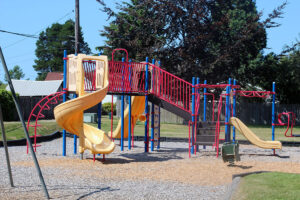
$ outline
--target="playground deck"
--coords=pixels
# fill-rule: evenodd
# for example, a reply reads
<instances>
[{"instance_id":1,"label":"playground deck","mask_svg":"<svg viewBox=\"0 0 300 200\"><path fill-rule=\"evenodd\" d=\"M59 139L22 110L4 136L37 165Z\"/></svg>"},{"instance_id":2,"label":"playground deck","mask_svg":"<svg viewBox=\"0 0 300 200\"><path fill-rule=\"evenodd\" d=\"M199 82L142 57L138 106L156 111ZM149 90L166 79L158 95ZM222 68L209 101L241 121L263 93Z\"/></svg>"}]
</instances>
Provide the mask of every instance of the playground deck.
<instances>
[{"instance_id":1,"label":"playground deck","mask_svg":"<svg viewBox=\"0 0 300 200\"><path fill-rule=\"evenodd\" d=\"M227 191L227 187L231 184L233 174L257 171L276 171L296 173L300 173L300 158L297 154L299 147L285 147L277 153L281 156L271 156L273 151L257 148L252 145L241 145L240 150L242 161L231 167L216 158L213 150L209 146L206 150L201 149L202 153L189 159L187 152L187 143L173 142L162 142L161 150L146 154L143 147L143 142L135 142L136 147L129 152L125 147L124 153L118 149L108 156L106 162L102 163L100 158L94 164L91 153L85 152L85 160L79 161L79 155L68 154L66 158L61 156L62 138L49 142L43 143L37 154L51 198L56 199L167 199L222 199ZM43 195L32 161L29 156L25 154L24 147L9 147L11 157L13 174L16 187L11 189L9 185L6 166L4 164L0 165L0 189L1 199L40 199ZM67 152L72 152L72 139L68 138ZM0 156L4 156L4 151L0 151Z\"/></svg>"}]
</instances>

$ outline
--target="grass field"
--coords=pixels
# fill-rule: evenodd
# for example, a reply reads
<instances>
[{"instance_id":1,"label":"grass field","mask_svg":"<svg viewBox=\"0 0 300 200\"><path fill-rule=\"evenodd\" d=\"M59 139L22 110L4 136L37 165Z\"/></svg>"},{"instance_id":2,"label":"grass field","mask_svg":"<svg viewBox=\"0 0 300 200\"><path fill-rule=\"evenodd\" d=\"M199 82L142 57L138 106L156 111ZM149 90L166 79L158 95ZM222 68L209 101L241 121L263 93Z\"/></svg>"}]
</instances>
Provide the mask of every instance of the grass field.
<instances>
[{"instance_id":1,"label":"grass field","mask_svg":"<svg viewBox=\"0 0 300 200\"><path fill-rule=\"evenodd\" d=\"M188 126L179 124L161 124L161 137L171 137L188 138ZM24 138L23 128L20 122L5 122L5 128L8 140L11 140ZM56 124L55 120L42 120L38 122L42 126L37 128L37 135L47 135L62 129ZM264 140L271 140L271 126L249 126L250 129L259 137ZM284 136L285 128L280 127L276 128L275 135L275 140L286 141L299 141L300 143L300 138L288 138ZM143 122L138 121L134 131L135 136L143 136L145 127ZM102 129L107 132L111 130L111 122L108 116L102 116ZM236 136L237 140L245 140L244 136L237 132ZM114 129L117 126L119 119L114 116ZM293 129L294 133L300 134L300 126ZM34 128L30 128L30 135L34 135ZM97 123L92 123L93 126L97 127ZM224 138L224 133L222 133L220 138Z\"/></svg>"},{"instance_id":2,"label":"grass field","mask_svg":"<svg viewBox=\"0 0 300 200\"><path fill-rule=\"evenodd\" d=\"M4 122L6 137L7 135L7 140L13 140L25 138L24 130L22 125L21 122ZM59 130L63 130L56 124L55 120L41 120L37 123L41 125L41 126L37 128L37 135L48 135ZM29 131L30 135L34 135L34 128L32 127L30 127ZM2 141L2 136L1 139Z\"/></svg>"},{"instance_id":3,"label":"grass field","mask_svg":"<svg viewBox=\"0 0 300 200\"><path fill-rule=\"evenodd\" d=\"M274 172L268 173L255 174L247 176L242 179L237 191L236 192L233 197L234 200L261 200L259 199L270 200L282 199L289 200L295 200L300 198L300 181L299 183L300 178L300 174L291 174L285 173Z\"/></svg>"}]
</instances>

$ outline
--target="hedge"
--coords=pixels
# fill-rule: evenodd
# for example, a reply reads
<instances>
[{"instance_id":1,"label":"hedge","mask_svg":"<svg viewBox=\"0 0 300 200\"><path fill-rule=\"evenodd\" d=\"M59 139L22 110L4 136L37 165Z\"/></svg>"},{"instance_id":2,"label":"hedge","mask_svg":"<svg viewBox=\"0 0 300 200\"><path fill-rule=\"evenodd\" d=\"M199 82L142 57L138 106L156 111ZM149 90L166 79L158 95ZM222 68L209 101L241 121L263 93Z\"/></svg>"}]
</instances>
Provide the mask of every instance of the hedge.
<instances>
[{"instance_id":1,"label":"hedge","mask_svg":"<svg viewBox=\"0 0 300 200\"><path fill-rule=\"evenodd\" d=\"M11 92L1 89L0 92L0 102L2 110L3 117L4 121L11 121L15 119L15 116L17 112L16 109L12 96Z\"/></svg>"}]
</instances>

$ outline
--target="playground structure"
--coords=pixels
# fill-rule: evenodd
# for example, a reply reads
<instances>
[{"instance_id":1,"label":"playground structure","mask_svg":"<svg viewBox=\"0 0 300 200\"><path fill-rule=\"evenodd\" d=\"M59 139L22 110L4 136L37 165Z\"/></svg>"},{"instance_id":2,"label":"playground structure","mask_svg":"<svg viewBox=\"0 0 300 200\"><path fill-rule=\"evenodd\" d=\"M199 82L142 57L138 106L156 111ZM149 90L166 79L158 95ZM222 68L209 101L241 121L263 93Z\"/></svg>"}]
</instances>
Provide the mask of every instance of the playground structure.
<instances>
[{"instance_id":1,"label":"playground structure","mask_svg":"<svg viewBox=\"0 0 300 200\"><path fill-rule=\"evenodd\" d=\"M287 123L280 121L281 114L278 118L279 124L275 124L275 82L273 85L273 91L247 91L239 90L240 86L236 84L236 80L229 80L228 84L209 85L206 81L201 85L199 79L193 78L192 84L162 69L156 64L154 59L150 64L147 57L145 62L139 63L131 62L128 58L128 52L124 49L115 49L112 54L112 61L108 61L105 56L100 57L80 55L76 56L72 55L67 56L65 51L64 64L64 91L58 94L50 96L56 101L59 96L63 96L65 102L67 93L76 93L79 97L70 101L64 105L70 105L62 108L60 104L55 110L56 113L71 112L67 115L72 115L75 110L65 111L68 107L74 107L72 104L87 95L92 99L86 100L82 100L82 104L86 105L78 110L81 114L68 120L82 124L81 116L84 110L98 104L98 108L101 107L101 101L107 94L112 95L112 106L113 104L113 95L121 95L121 117L115 131L113 125L113 115L111 115L111 132L105 133L95 128L84 124L82 129L73 125L66 125L66 121L60 121L64 118L64 114L60 116L56 117L59 124L65 129L63 133L63 155L66 155L66 134L65 130L75 134L74 139L74 153L77 153L77 136L79 136L80 148L78 152L82 153L84 149L90 149L93 154L107 154L112 152L114 148L114 138L120 139L121 150L124 150L124 139L128 137L128 150L133 146L134 127L138 119L145 122L145 152L153 151L155 146L159 148L160 143L159 128L159 109L163 108L179 116L188 121L189 129L189 155L196 154L199 145L209 145L215 147L218 155L220 139L226 142L235 141L235 130L236 128L243 134L255 145L264 148L272 149L281 148L278 142L276 148L267 142L259 140L254 133L245 128L240 120L230 120L230 118L236 116L236 95L247 97L265 98L272 95L272 141L275 141L275 126L282 125L286 125L288 130L289 126L293 127L293 123L290 123L290 117ZM214 92L208 92L208 90L217 88L226 89L226 93L221 93L219 99L217 109L217 113L215 113L215 103L216 98ZM210 121L207 120L207 115L206 110L208 97L212 97L212 113ZM124 51L127 56L120 61L114 61L114 53L118 51ZM38 125L37 120L43 116L42 112L33 115L36 119L36 123L32 125L35 129ZM202 115L203 119L200 119L200 103L203 99L203 111ZM128 106L124 112L124 100L127 95L128 99ZM47 104L40 104L40 110L47 109ZM148 101L152 102L151 113L148 109ZM222 132L226 133L224 139L219 137ZM45 99L49 102L56 103L49 97ZM101 120L101 109L97 118ZM149 120L151 116L152 123L150 126ZM80 139L85 133L84 140ZM102 124L98 122L98 129ZM219 130L224 126L226 130ZM157 114L157 120L153 120ZM232 136L231 138L231 124L232 126ZM291 136L297 136L291 132ZM93 132L92 135L86 133Z\"/></svg>"},{"instance_id":2,"label":"playground structure","mask_svg":"<svg viewBox=\"0 0 300 200\"><path fill-rule=\"evenodd\" d=\"M288 126L285 135L288 137L298 137L298 135L292 133L292 129L295 121L295 116L292 112L281 113L278 117L278 124L275 124L275 84L273 84L273 92L267 91L261 92L236 90L241 87L237 85L235 80L233 86L230 79L228 84L216 85L200 84L198 80L196 85L194 77L191 84L167 72L154 64L150 64L147 58L145 63L119 62L108 62L106 56L90 56L80 55L67 57L65 51L65 74L67 74L67 61L75 60L76 71L68 70L75 75L75 79L70 76L65 76L64 85L64 91L50 95L41 100L35 108L31 115L35 123L30 125L31 120L29 120L26 128L18 103L15 101L18 113L20 117L28 143L28 147L33 157L45 194L46 198L50 198L35 155L33 147L37 148L36 141L36 137L38 137L36 130L39 126L38 119L44 117L42 111L50 109L49 104L57 104L62 96L65 103L57 106L55 111L59 124L67 130L72 133L79 136L80 146L79 152L89 149L94 154L99 153L106 154L112 152L115 147L115 145L111 138L120 138L122 149L124 140L127 136L130 145L132 131L137 120L145 121L145 151L147 152L149 148L149 143L151 142L151 151L156 144L159 148L159 137L155 140L154 133L154 121L152 118L151 131L151 140L149 138L149 119L148 100L183 117L189 121L189 133L191 133L189 147L190 153L196 153L198 145L205 143L198 136L201 131L204 133L207 127L215 131L214 140L211 144L218 149L221 123L220 119L222 107L222 99L226 97L225 110L225 141L231 141L230 130L230 124L234 126L233 131L233 141L235 141L235 128L239 129L240 132L249 137L250 142L262 148L273 149L281 149L281 143L274 141L274 133L271 142L259 140L242 122L235 117L235 97L238 95L243 96L264 98L271 94L273 98L272 120L273 134L275 126ZM111 132L107 135L102 131L90 126L83 124L82 119L84 110L99 103L108 94L117 94L123 96L123 102L125 94L129 96L128 100L131 102L124 113L124 103L122 103L122 117L115 131L111 127ZM212 121L206 121L206 114L203 115L203 120L199 121L199 115L201 95L203 95L204 105L206 105L207 96L212 96L213 102L215 98L213 94L207 92L207 88L226 88L226 93L220 95L218 110L217 121L212 114ZM75 81L75 91L78 95L78 98L66 102L66 94L72 91L66 80L68 77L68 82ZM28 131L28 127L34 127L34 147L30 141ZM1 58L10 84L14 99L16 98L4 59ZM281 118L284 114L289 120L284 124ZM65 153L66 136L64 130L64 145L63 149ZM154 105L151 109L151 118L154 117ZM291 125L291 135L287 135L288 129ZM1 127L5 139L4 127L2 122ZM128 124L128 131L127 128L124 124ZM13 186L12 178L11 185Z\"/></svg>"}]
</instances>

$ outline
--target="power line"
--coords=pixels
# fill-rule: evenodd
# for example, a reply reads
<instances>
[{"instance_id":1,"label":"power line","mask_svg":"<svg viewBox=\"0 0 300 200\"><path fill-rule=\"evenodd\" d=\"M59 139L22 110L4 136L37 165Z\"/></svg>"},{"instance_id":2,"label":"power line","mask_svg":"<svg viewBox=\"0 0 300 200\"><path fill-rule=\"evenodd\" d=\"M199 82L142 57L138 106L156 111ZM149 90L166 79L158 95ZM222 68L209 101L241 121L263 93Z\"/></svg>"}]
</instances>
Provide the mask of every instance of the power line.
<instances>
[{"instance_id":1,"label":"power line","mask_svg":"<svg viewBox=\"0 0 300 200\"><path fill-rule=\"evenodd\" d=\"M12 34L25 37L32 38L38 38L38 36L29 34L26 34L13 32L2 30L0 30L0 32L11 34Z\"/></svg>"},{"instance_id":2,"label":"power line","mask_svg":"<svg viewBox=\"0 0 300 200\"><path fill-rule=\"evenodd\" d=\"M5 49L15 45L16 44L17 44L23 41L28 38L33 38L37 39L39 37L35 35L48 27L48 26L44 28L43 28L40 30L31 35L29 34L16 33L8 31L5 31L6 33L9 32L9 33L25 37L25 38L22 39L12 43L4 47L3 49ZM56 23L61 20L68 16L72 13L74 13L74 10L71 10L73 11L69 12L55 21L54 23ZM3 30L2 32L4 32Z\"/></svg>"}]
</instances>

